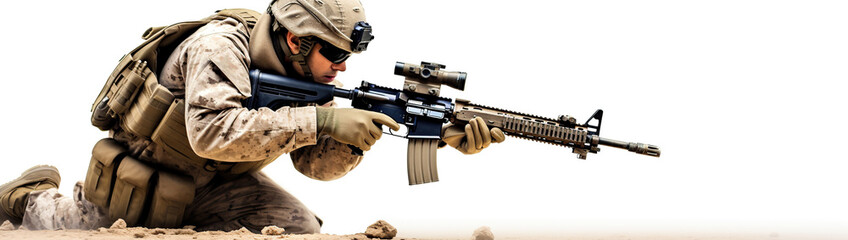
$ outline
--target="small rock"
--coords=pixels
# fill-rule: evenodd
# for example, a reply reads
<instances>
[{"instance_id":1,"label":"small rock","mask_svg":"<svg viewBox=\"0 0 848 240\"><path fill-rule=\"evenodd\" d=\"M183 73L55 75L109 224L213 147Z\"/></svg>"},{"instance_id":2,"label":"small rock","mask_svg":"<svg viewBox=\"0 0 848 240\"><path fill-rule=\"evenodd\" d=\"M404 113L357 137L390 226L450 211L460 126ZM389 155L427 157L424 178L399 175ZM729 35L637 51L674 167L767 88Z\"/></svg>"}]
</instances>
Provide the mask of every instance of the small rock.
<instances>
[{"instance_id":1,"label":"small rock","mask_svg":"<svg viewBox=\"0 0 848 240\"><path fill-rule=\"evenodd\" d=\"M142 232L136 232L138 233L134 233L134 237L137 238L144 238L146 235L146 233Z\"/></svg>"},{"instance_id":2,"label":"small rock","mask_svg":"<svg viewBox=\"0 0 848 240\"><path fill-rule=\"evenodd\" d=\"M252 234L252 232L245 227L243 227L237 230L230 231L229 233L237 234L239 235Z\"/></svg>"},{"instance_id":3,"label":"small rock","mask_svg":"<svg viewBox=\"0 0 848 240\"><path fill-rule=\"evenodd\" d=\"M24 226L25 225L20 225L18 229L19 230L30 230Z\"/></svg>"},{"instance_id":4,"label":"small rock","mask_svg":"<svg viewBox=\"0 0 848 240\"><path fill-rule=\"evenodd\" d=\"M125 229L127 228L127 224L124 220L119 218L119 219L114 222L111 226L110 229Z\"/></svg>"},{"instance_id":5,"label":"small rock","mask_svg":"<svg viewBox=\"0 0 848 240\"><path fill-rule=\"evenodd\" d=\"M494 236L489 227L485 226L483 226L474 231L472 235L472 240L494 240Z\"/></svg>"},{"instance_id":6,"label":"small rock","mask_svg":"<svg viewBox=\"0 0 848 240\"><path fill-rule=\"evenodd\" d=\"M285 231L284 229L276 226L265 226L261 231L262 234L265 235L282 235Z\"/></svg>"},{"instance_id":7,"label":"small rock","mask_svg":"<svg viewBox=\"0 0 848 240\"><path fill-rule=\"evenodd\" d=\"M1 226L0 224L0 231L8 231L15 230L14 225L8 220L7 220L3 222Z\"/></svg>"},{"instance_id":8,"label":"small rock","mask_svg":"<svg viewBox=\"0 0 848 240\"><path fill-rule=\"evenodd\" d=\"M189 229L193 230L197 227L193 225L186 225L182 227L184 228L182 229Z\"/></svg>"},{"instance_id":9,"label":"small rock","mask_svg":"<svg viewBox=\"0 0 848 240\"><path fill-rule=\"evenodd\" d=\"M397 229L385 221L384 220L380 220L375 223L371 225L366 229L365 234L367 237L372 238L390 239L395 237L397 234Z\"/></svg>"}]
</instances>

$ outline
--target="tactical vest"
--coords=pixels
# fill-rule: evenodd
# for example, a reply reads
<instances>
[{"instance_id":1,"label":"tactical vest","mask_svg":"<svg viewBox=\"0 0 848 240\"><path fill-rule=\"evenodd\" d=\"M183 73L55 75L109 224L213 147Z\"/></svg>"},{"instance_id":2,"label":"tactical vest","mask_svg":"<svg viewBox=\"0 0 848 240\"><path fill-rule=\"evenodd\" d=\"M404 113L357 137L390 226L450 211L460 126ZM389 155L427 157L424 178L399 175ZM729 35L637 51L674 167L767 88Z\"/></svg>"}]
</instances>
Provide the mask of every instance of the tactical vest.
<instances>
[{"instance_id":1,"label":"tactical vest","mask_svg":"<svg viewBox=\"0 0 848 240\"><path fill-rule=\"evenodd\" d=\"M211 171L228 174L239 174L252 171L257 171L275 159L267 159L263 161L235 163L224 163L199 157L192 149L188 141L185 124L185 106L184 99L175 98L173 94L158 82L157 75L172 51L185 39L201 27L214 20L222 20L228 18L234 18L250 29L254 27L261 15L256 11L245 9L227 9L217 11L214 15L197 21L182 22L167 26L148 28L142 36L143 43L124 56L109 77L92 106L92 124L105 132L117 124L124 130L137 136L145 137L162 147L170 154Z\"/></svg>"}]
</instances>

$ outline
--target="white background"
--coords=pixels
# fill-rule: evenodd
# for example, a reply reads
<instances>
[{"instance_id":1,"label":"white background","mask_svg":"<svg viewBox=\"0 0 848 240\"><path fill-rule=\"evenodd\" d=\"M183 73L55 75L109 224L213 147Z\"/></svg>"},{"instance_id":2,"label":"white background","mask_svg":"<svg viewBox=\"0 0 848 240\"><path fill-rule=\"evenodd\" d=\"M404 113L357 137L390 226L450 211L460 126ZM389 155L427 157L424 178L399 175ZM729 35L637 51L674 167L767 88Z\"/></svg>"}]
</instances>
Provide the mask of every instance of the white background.
<instances>
[{"instance_id":1,"label":"white background","mask_svg":"<svg viewBox=\"0 0 848 240\"><path fill-rule=\"evenodd\" d=\"M566 114L585 120L597 107L605 110L602 137L660 145L663 157L653 158L609 148L580 161L567 149L511 138L476 155L465 156L450 148L439 150L440 183L407 186L405 139L386 136L376 144L359 167L340 180L325 182L311 180L295 171L286 155L263 170L325 220L324 233L345 234L360 232L380 218L399 228L401 237L467 238L478 226L490 226L497 237L564 236L581 233L684 233L748 233L769 236L815 235L824 237L848 233L848 204L845 145L846 127L845 84L848 59L848 7L841 1L487 1L364 1L376 38L366 53L352 57L340 80L351 88L363 80L398 88L403 78L391 75L395 62L435 61L469 74L466 91L443 91L443 95L550 117ZM59 167L65 180L59 191L70 194L73 183L84 178L93 143L107 135L89 124L90 105L120 57L141 42L140 35L147 27L203 18L220 8L241 7L263 11L269 1L17 1L3 5L0 59L2 122L0 182L10 180L34 164L50 164Z\"/></svg>"}]
</instances>

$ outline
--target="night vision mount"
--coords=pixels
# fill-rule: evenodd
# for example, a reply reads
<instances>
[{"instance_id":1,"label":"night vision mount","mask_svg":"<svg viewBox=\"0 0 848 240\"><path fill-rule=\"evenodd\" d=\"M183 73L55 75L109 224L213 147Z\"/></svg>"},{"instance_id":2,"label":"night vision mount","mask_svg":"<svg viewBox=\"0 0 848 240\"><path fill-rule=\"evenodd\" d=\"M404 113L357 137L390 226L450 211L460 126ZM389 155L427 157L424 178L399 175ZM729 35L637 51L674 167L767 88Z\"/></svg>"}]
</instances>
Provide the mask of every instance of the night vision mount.
<instances>
[{"instance_id":1,"label":"night vision mount","mask_svg":"<svg viewBox=\"0 0 848 240\"><path fill-rule=\"evenodd\" d=\"M351 46L351 50L354 52L359 52L366 51L368 45L370 41L374 39L374 35L372 33L372 29L371 25L363 21L359 21L354 27L353 32L351 36L352 41Z\"/></svg>"}]
</instances>

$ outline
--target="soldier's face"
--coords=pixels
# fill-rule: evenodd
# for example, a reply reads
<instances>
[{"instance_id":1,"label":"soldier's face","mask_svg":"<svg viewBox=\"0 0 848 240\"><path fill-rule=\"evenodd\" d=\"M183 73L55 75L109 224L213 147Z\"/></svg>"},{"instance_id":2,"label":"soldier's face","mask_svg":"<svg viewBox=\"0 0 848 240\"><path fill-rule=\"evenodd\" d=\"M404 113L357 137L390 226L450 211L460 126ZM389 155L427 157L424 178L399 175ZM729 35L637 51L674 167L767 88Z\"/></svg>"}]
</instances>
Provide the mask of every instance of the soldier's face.
<instances>
[{"instance_id":1,"label":"soldier's face","mask_svg":"<svg viewBox=\"0 0 848 240\"><path fill-rule=\"evenodd\" d=\"M339 71L346 71L346 63L342 62L337 64L332 62L326 58L321 54L319 52L323 46L320 43L315 45L310 53L307 57L307 64L312 72L314 81L326 84L332 83Z\"/></svg>"},{"instance_id":2,"label":"soldier's face","mask_svg":"<svg viewBox=\"0 0 848 240\"><path fill-rule=\"evenodd\" d=\"M346 66L345 62L337 63L332 62L323 56L320 52L322 47L323 47L321 43L316 43L306 59L307 64L312 73L314 81L326 84L333 82L339 71L346 71ZM299 47L300 39L290 32L288 32L286 38L288 46L293 54L299 54ZM295 70L299 75L303 76L304 74L303 70L299 64L292 64Z\"/></svg>"}]
</instances>

